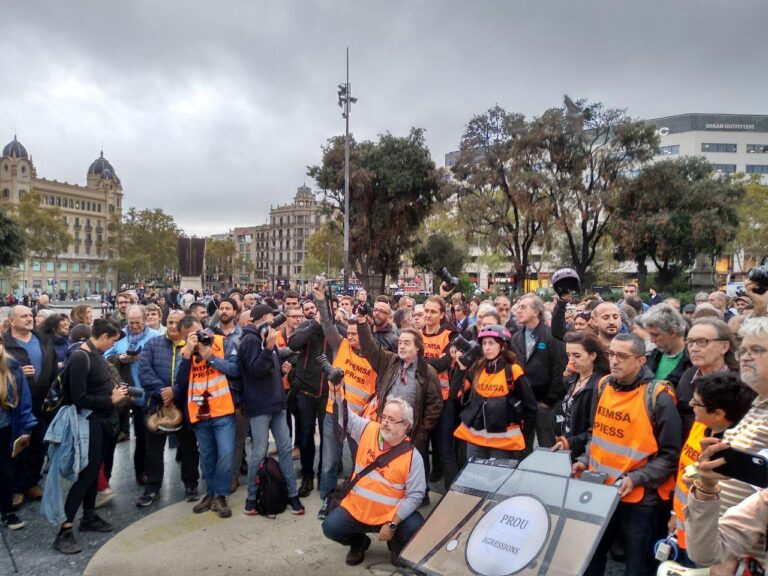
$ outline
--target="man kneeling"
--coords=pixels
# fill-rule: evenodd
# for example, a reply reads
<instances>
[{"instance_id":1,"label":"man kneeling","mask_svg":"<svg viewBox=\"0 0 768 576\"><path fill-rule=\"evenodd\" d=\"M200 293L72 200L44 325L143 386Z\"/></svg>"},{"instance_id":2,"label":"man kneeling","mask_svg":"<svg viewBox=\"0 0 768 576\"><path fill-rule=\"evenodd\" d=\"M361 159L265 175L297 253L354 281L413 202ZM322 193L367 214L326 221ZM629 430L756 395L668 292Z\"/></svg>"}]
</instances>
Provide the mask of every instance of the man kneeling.
<instances>
[{"instance_id":1,"label":"man kneeling","mask_svg":"<svg viewBox=\"0 0 768 576\"><path fill-rule=\"evenodd\" d=\"M402 565L398 559L400 552L425 521L417 510L424 496L426 485L422 457L410 444L406 436L413 424L413 410L406 401L398 397L390 397L386 403L379 423L363 418L348 410L346 432L358 445L355 464L355 472L350 482L354 484L338 506L325 519L322 526L325 536L341 544L351 546L346 558L348 566L362 563L372 540L365 533L378 532L379 540L387 542L392 563L397 566ZM341 407L342 393L332 388L329 397L339 405L340 420L343 413ZM376 461L375 466L366 474L366 469Z\"/></svg>"}]
</instances>

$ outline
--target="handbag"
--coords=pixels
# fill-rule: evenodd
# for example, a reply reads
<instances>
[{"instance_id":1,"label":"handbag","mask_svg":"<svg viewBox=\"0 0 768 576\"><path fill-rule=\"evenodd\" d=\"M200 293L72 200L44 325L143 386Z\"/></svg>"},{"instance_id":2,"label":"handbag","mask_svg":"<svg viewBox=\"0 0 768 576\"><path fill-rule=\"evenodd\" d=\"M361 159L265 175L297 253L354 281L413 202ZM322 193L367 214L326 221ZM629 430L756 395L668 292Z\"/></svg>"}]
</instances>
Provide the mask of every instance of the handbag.
<instances>
[{"instance_id":1,"label":"handbag","mask_svg":"<svg viewBox=\"0 0 768 576\"><path fill-rule=\"evenodd\" d=\"M385 466L399 456L413 449L413 445L409 442L405 440L377 458L362 470L354 478L346 480L340 490L335 491L329 503L328 514L338 507L346 496L353 488L360 479L368 474L375 469Z\"/></svg>"}]
</instances>

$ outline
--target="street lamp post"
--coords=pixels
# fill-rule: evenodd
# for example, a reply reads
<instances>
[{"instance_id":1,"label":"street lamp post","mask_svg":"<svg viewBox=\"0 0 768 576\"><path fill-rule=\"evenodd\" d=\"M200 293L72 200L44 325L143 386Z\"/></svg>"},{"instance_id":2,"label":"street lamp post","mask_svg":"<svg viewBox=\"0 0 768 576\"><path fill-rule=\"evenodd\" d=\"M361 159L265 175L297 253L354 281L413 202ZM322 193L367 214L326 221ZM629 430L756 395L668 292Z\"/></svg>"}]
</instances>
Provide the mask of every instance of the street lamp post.
<instances>
[{"instance_id":1,"label":"street lamp post","mask_svg":"<svg viewBox=\"0 0 768 576\"><path fill-rule=\"evenodd\" d=\"M344 294L348 293L349 286L348 283L350 262L349 264L349 217L350 209L349 186L349 116L352 103L357 102L357 98L351 97L351 85L349 81L349 50L347 46L346 55L346 83L338 85L338 104L343 109L342 117L346 120L345 137L345 154L344 177L344 237L343 241L344 261L344 272L343 276L344 290Z\"/></svg>"},{"instance_id":2,"label":"street lamp post","mask_svg":"<svg viewBox=\"0 0 768 576\"><path fill-rule=\"evenodd\" d=\"M330 251L331 243L326 241L325 245L327 249L327 253L326 272L326 277L330 277L329 267L330 269Z\"/></svg>"}]
</instances>

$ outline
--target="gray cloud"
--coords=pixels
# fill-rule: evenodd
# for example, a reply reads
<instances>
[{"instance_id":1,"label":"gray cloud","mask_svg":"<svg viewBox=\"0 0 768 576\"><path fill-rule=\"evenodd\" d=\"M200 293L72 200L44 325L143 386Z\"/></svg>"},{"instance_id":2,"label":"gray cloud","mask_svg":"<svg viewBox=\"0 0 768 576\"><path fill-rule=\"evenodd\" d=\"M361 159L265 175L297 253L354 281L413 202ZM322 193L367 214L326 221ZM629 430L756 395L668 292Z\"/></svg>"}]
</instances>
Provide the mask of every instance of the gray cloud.
<instances>
[{"instance_id":1,"label":"gray cloud","mask_svg":"<svg viewBox=\"0 0 768 576\"><path fill-rule=\"evenodd\" d=\"M288 202L305 177L305 165L319 162L323 142L344 129L334 91L344 77L344 48L350 45L352 90L360 99L352 114L352 128L357 138L373 138L384 130L403 135L412 126L426 127L428 144L437 163L456 146L468 118L496 104L533 116L560 103L563 92L627 108L633 117L652 117L688 112L763 113L768 81L762 73L768 44L763 28L768 12L765 2L682 1L678 2L528 1L255 2L230 0L211 4L192 0L108 2L46 0L5 7L6 32L0 39L5 84L0 94L0 139L10 140L15 130L34 158L40 176L80 183L101 145L123 181L127 206L164 208L190 233L210 233L265 221L271 204Z\"/></svg>"}]
</instances>

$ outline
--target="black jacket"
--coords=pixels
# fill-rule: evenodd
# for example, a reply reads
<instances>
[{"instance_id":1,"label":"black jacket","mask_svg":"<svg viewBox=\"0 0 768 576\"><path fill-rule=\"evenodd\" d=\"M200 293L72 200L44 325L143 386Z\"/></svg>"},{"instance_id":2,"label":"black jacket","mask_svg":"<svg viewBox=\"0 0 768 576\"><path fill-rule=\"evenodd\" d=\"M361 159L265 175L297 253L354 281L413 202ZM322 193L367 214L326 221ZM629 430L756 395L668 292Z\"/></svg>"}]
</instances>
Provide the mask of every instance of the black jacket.
<instances>
[{"instance_id":1,"label":"black jacket","mask_svg":"<svg viewBox=\"0 0 768 576\"><path fill-rule=\"evenodd\" d=\"M596 406L594 399L598 382L605 375L600 373L594 373L585 385L573 398L570 409L571 430L566 436L570 447L571 457L575 459L584 453L590 437L590 431ZM568 390L578 382L578 375L572 375L564 381ZM562 403L555 408L558 419L565 416ZM559 435L563 432L558 430Z\"/></svg>"},{"instance_id":2,"label":"black jacket","mask_svg":"<svg viewBox=\"0 0 768 576\"><path fill-rule=\"evenodd\" d=\"M27 379L31 393L33 405L36 411L42 404L52 383L58 374L58 364L55 347L52 341L35 330L31 331L39 340L42 353L42 365L41 372L33 377L28 376ZM4 345L7 352L22 365L30 364L29 357L25 349L20 346L13 337L9 328L3 335Z\"/></svg>"},{"instance_id":3,"label":"black jacket","mask_svg":"<svg viewBox=\"0 0 768 576\"><path fill-rule=\"evenodd\" d=\"M544 322L540 322L533 330L533 335L536 343L530 358L526 358L525 330L523 326L512 338L512 348L517 357L518 362L522 367L537 401L542 402L550 406L555 406L565 396L566 390L563 380L563 373L567 364L567 356L565 350L565 343L552 337L550 329Z\"/></svg>"},{"instance_id":4,"label":"black jacket","mask_svg":"<svg viewBox=\"0 0 768 576\"><path fill-rule=\"evenodd\" d=\"M669 381L676 389L681 378L686 371L692 367L687 348L686 346L683 350L683 355L676 367L664 380ZM647 359L646 366L655 374L663 354L659 349L655 349L647 355Z\"/></svg>"},{"instance_id":5,"label":"black jacket","mask_svg":"<svg viewBox=\"0 0 768 576\"><path fill-rule=\"evenodd\" d=\"M291 387L301 393L316 397L327 396L328 391L325 381L325 374L316 358L322 354L327 354L329 362L333 362L332 353L326 343L322 327L316 320L307 320L302 323L292 334L288 342L288 347L299 354L296 357L294 367L288 376Z\"/></svg>"},{"instance_id":6,"label":"black jacket","mask_svg":"<svg viewBox=\"0 0 768 576\"><path fill-rule=\"evenodd\" d=\"M373 337L378 346L383 349L394 353L398 353L398 339L393 330L391 325L388 324L380 330L373 332Z\"/></svg>"}]
</instances>

